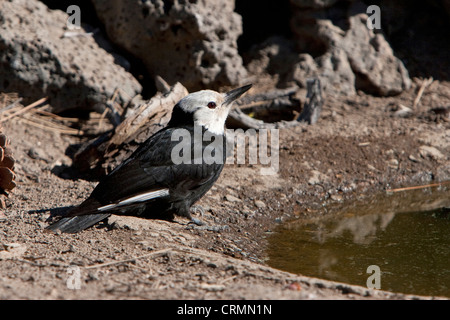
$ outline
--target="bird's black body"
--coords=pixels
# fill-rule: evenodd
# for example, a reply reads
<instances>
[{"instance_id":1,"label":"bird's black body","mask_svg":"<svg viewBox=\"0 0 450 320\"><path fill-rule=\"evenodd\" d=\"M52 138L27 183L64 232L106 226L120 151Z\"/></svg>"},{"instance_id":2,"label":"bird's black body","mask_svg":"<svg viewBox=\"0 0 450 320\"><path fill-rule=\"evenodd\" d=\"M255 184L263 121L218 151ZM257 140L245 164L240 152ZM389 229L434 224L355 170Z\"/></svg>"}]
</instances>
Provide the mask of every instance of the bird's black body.
<instances>
[{"instance_id":1,"label":"bird's black body","mask_svg":"<svg viewBox=\"0 0 450 320\"><path fill-rule=\"evenodd\" d=\"M226 144L224 138L223 149L224 160L219 163L206 164L203 160L201 164L174 164L171 158L173 147L180 143L180 141L171 141L174 130L185 129L191 134L192 150L195 143L201 143L203 150L211 142L195 141L194 136L194 126L184 126L182 127L166 127L151 137L143 144L123 163L102 180L93 191L89 198L76 208L67 213L67 217L60 220L62 224L74 217L71 221L71 225L77 222L76 220L85 221L93 224L111 215L99 212L98 208L115 203L126 198L154 190L169 189L169 195L148 201L111 209L110 213L139 215L157 218L172 219L174 214L190 218L190 207L208 191L218 178L224 166L226 152L225 148ZM75 227L73 231L60 230L68 232L77 232L79 227ZM55 223L52 228L59 227Z\"/></svg>"},{"instance_id":2,"label":"bird's black body","mask_svg":"<svg viewBox=\"0 0 450 320\"><path fill-rule=\"evenodd\" d=\"M194 125L193 117L187 113L177 104L174 108L171 120L166 128L161 130L149 138L126 160L101 181L86 200L78 206L69 211L66 216L46 229L71 233L83 230L106 218L112 214L124 214L139 215L154 218L172 219L174 214L190 218L190 207L206 193L217 180L224 166L226 155L226 140L223 134L209 134L220 142L222 156L220 160L212 163L207 161L202 156L200 161L194 159L189 163L174 163L172 151L181 141L173 138L174 131L182 129L185 134L188 132L190 136L190 151L201 145L202 154L211 141L203 141L203 134L207 129L202 126ZM198 132L202 133L199 137Z\"/></svg>"}]
</instances>

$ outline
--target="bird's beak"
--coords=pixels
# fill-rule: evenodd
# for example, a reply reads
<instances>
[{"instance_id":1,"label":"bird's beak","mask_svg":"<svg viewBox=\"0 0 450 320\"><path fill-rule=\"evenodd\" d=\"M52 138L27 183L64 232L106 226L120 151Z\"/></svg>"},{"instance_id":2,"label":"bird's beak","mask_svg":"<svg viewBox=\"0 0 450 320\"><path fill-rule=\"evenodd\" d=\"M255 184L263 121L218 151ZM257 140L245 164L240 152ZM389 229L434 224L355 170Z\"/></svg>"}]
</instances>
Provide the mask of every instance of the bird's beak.
<instances>
[{"instance_id":1,"label":"bird's beak","mask_svg":"<svg viewBox=\"0 0 450 320\"><path fill-rule=\"evenodd\" d=\"M234 89L226 93L225 94L225 99L223 105L231 105L231 103L237 99L244 93L249 90L252 86L252 84L251 84L238 88Z\"/></svg>"}]
</instances>

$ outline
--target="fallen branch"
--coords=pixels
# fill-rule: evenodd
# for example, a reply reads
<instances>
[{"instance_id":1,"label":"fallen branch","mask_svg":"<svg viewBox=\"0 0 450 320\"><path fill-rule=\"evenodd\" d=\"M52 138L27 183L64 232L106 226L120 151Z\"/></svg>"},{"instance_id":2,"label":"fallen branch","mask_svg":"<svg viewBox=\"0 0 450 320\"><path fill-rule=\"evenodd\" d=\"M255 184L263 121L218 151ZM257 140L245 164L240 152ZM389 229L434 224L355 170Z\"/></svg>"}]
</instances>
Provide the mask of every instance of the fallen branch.
<instances>
[{"instance_id":1,"label":"fallen branch","mask_svg":"<svg viewBox=\"0 0 450 320\"><path fill-rule=\"evenodd\" d=\"M450 181L445 181L443 182L430 184L417 186L407 187L392 189L387 189L386 192L391 193L400 192L404 191L421 189L433 187L438 187L443 185L450 184Z\"/></svg>"},{"instance_id":2,"label":"fallen branch","mask_svg":"<svg viewBox=\"0 0 450 320\"><path fill-rule=\"evenodd\" d=\"M125 108L126 115L123 121L115 127L115 129L104 134L93 140L89 141L80 148L74 156L74 165L82 171L94 170L98 174L103 175L109 172L131 154L137 147L149 137L166 126L170 119L173 107L181 99L188 94L187 89L178 82L166 92L160 92L148 101Z\"/></svg>"},{"instance_id":3,"label":"fallen branch","mask_svg":"<svg viewBox=\"0 0 450 320\"><path fill-rule=\"evenodd\" d=\"M289 128L301 125L303 123L313 124L316 123L320 115L321 109L323 104L323 100L320 83L320 79L314 78L316 79L308 79L307 86L307 100L301 114L296 120L290 121L280 121L272 123L267 123L262 120L253 118L244 113L242 110L245 109L245 105L240 104L240 108L235 108L230 112L227 124L233 127L238 127L246 129L256 129ZM279 108L279 104L276 103L271 105ZM289 91L292 95L292 91Z\"/></svg>"},{"instance_id":4,"label":"fallen branch","mask_svg":"<svg viewBox=\"0 0 450 320\"><path fill-rule=\"evenodd\" d=\"M316 79L307 79L307 100L301 114L296 121L305 122L309 124L315 124L319 118L323 103L320 81L317 77Z\"/></svg>"},{"instance_id":5,"label":"fallen branch","mask_svg":"<svg viewBox=\"0 0 450 320\"><path fill-rule=\"evenodd\" d=\"M128 259L117 261L115 261L104 263L84 267L84 269L92 269L111 266L118 265L131 262L135 262L137 260L152 257L161 256L165 255L173 250L173 249L169 248L165 248L167 249L164 249L152 252L151 253L136 257Z\"/></svg>"},{"instance_id":6,"label":"fallen branch","mask_svg":"<svg viewBox=\"0 0 450 320\"><path fill-rule=\"evenodd\" d=\"M423 80L420 88L414 101L413 105L413 109L415 109L419 103L425 89L428 86L433 82L433 77L430 77L430 78Z\"/></svg>"}]
</instances>

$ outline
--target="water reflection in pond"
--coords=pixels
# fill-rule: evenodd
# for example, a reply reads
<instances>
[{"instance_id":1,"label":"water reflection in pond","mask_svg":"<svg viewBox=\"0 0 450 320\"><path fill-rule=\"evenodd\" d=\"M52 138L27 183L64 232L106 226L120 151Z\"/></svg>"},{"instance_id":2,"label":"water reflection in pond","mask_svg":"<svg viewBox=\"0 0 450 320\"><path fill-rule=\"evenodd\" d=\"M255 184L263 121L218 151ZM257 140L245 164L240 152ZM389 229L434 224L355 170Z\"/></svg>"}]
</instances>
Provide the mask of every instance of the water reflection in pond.
<instances>
[{"instance_id":1,"label":"water reflection in pond","mask_svg":"<svg viewBox=\"0 0 450 320\"><path fill-rule=\"evenodd\" d=\"M377 265L381 271L381 289L390 291L426 295L437 295L450 297L450 192L448 188L441 187L390 194L382 194L350 204L335 205L326 207L320 217L298 219L282 225L269 239L268 262L273 267L291 272L364 286L370 274L366 269L371 265Z\"/></svg>"}]
</instances>

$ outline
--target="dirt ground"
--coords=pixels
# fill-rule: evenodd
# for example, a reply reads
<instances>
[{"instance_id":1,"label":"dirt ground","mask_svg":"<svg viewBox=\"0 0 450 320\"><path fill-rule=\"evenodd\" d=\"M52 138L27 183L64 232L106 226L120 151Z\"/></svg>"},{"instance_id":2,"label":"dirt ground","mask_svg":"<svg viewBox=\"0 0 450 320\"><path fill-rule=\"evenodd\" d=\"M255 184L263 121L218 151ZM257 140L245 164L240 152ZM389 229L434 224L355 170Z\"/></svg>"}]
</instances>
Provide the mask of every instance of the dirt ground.
<instances>
[{"instance_id":1,"label":"dirt ground","mask_svg":"<svg viewBox=\"0 0 450 320\"><path fill-rule=\"evenodd\" d=\"M67 149L83 139L26 125L17 117L1 125L10 139L16 161L17 186L6 200L7 208L0 216L0 252L7 253L0 262L0 299L408 299L417 297L375 290L287 273L268 267L265 252L268 234L281 222L320 213L319 208L326 204L367 195L374 191L450 180L450 118L448 114L436 114L432 109L450 107L450 82L435 81L427 87L417 107L406 118L399 112L400 104L412 108L422 81L416 78L413 87L399 96L379 98L359 93L356 97L326 98L320 120L314 125L280 131L280 170L276 176L262 176L257 165L227 165L217 183L199 203L207 211L202 218L211 228L193 229L180 217L174 222L114 216L106 222L77 234L54 234L44 232L51 214L63 212L65 208L78 204L90 194L97 182L80 179L67 168L71 165L71 158L66 155Z\"/></svg>"}]
</instances>

